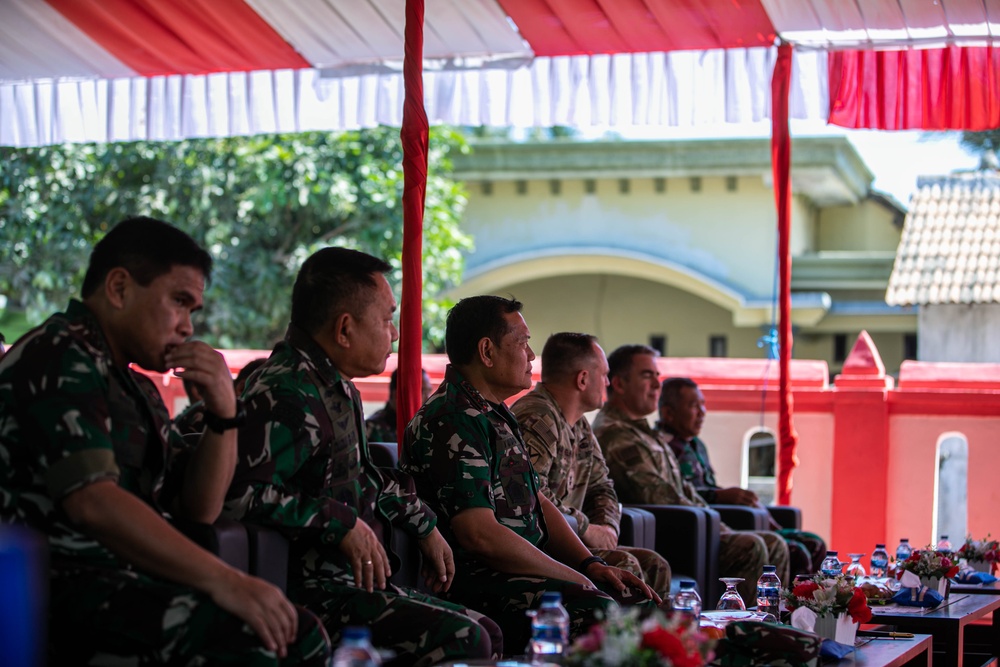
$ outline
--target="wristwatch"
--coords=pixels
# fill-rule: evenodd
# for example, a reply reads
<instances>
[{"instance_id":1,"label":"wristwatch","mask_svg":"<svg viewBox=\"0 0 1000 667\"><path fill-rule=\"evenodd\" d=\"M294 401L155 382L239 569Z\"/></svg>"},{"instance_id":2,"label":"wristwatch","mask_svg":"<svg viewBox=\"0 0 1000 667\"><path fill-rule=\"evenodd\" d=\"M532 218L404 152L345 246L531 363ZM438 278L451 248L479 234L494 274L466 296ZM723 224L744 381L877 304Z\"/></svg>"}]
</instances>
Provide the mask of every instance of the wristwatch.
<instances>
[{"instance_id":1,"label":"wristwatch","mask_svg":"<svg viewBox=\"0 0 1000 667\"><path fill-rule=\"evenodd\" d=\"M236 402L236 412L234 416L230 418L223 418L208 410L204 411L204 422L206 427L214 432L221 434L227 430L239 427L246 421L246 410L243 401L238 399Z\"/></svg>"}]
</instances>

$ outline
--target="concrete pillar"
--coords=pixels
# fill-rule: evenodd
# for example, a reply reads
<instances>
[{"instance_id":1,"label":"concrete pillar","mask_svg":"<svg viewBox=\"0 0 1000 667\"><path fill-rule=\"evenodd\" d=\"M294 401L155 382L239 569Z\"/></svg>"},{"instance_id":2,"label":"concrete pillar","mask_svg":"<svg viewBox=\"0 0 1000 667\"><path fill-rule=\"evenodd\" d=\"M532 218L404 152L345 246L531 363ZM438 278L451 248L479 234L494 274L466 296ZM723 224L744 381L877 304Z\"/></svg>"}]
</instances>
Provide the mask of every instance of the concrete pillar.
<instances>
[{"instance_id":1,"label":"concrete pillar","mask_svg":"<svg viewBox=\"0 0 1000 667\"><path fill-rule=\"evenodd\" d=\"M878 352L867 331L862 331L844 364L842 373L834 379L834 432L830 548L838 551L842 561L848 561L846 554L852 552L871 554L875 544L887 541L887 501L886 472L888 468L889 417L888 394L893 385L893 378L887 376ZM894 545L886 544L890 552ZM863 561L868 568L868 558Z\"/></svg>"}]
</instances>

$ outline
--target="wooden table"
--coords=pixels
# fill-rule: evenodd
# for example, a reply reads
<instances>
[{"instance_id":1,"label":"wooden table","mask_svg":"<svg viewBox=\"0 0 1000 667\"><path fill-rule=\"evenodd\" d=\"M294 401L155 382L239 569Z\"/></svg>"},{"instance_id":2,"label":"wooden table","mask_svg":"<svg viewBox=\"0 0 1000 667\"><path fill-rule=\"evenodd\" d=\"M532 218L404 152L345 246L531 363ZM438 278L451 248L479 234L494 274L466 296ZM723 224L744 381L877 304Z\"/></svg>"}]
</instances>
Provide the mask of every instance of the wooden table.
<instances>
[{"instance_id":1,"label":"wooden table","mask_svg":"<svg viewBox=\"0 0 1000 667\"><path fill-rule=\"evenodd\" d=\"M830 664L843 665L860 665L866 667L932 667L932 648L933 644L931 635L915 635L913 639L879 639L868 637L857 637L855 651L842 660Z\"/></svg>"},{"instance_id":2,"label":"wooden table","mask_svg":"<svg viewBox=\"0 0 1000 667\"><path fill-rule=\"evenodd\" d=\"M1000 595L1000 581L988 584L962 584L951 582L951 593L971 594Z\"/></svg>"},{"instance_id":3,"label":"wooden table","mask_svg":"<svg viewBox=\"0 0 1000 667\"><path fill-rule=\"evenodd\" d=\"M931 634L934 639L934 661L936 665L950 667L961 667L981 664L991 657L1000 656L1000 613L993 614L992 623L985 638L985 645L971 646L972 642L967 642L966 631L971 624L986 617L1000 608L1000 595L975 595L953 592L942 604L935 608L914 613L914 608L893 605L873 608L874 614L871 622L895 627L899 631Z\"/></svg>"}]
</instances>

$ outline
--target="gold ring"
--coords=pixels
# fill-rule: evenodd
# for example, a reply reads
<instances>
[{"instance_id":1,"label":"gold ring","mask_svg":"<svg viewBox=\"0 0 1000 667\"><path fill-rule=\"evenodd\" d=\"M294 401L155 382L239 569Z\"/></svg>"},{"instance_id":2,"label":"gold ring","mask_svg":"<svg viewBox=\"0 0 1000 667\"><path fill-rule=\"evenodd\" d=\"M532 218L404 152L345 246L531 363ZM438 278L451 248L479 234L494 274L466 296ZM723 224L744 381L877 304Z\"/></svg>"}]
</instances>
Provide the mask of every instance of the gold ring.
<instances>
[{"instance_id":1,"label":"gold ring","mask_svg":"<svg viewBox=\"0 0 1000 667\"><path fill-rule=\"evenodd\" d=\"M372 561L370 560L368 560L364 562L364 565L372 565Z\"/></svg>"}]
</instances>

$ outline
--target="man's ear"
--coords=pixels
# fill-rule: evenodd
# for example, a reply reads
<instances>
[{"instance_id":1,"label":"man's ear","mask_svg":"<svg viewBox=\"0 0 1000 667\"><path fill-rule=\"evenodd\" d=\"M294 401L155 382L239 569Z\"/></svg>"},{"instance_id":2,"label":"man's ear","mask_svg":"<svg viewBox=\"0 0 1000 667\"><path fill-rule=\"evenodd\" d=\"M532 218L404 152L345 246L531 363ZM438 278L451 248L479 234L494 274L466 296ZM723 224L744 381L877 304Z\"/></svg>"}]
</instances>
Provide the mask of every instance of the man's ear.
<instances>
[{"instance_id":1,"label":"man's ear","mask_svg":"<svg viewBox=\"0 0 1000 667\"><path fill-rule=\"evenodd\" d=\"M336 344L345 348L350 348L353 335L355 322L353 317L348 311L335 316L331 330L333 335L333 339Z\"/></svg>"},{"instance_id":2,"label":"man's ear","mask_svg":"<svg viewBox=\"0 0 1000 667\"><path fill-rule=\"evenodd\" d=\"M620 395L624 393L624 382L621 376L616 376L609 379L611 389L612 389L615 394Z\"/></svg>"},{"instance_id":3,"label":"man's ear","mask_svg":"<svg viewBox=\"0 0 1000 667\"><path fill-rule=\"evenodd\" d=\"M591 378L588 370L582 369L575 374L575 387L578 391L582 391L586 389L591 381Z\"/></svg>"},{"instance_id":4,"label":"man's ear","mask_svg":"<svg viewBox=\"0 0 1000 667\"><path fill-rule=\"evenodd\" d=\"M477 351L481 362L488 368L492 368L494 365L494 359L496 352L496 346L490 337L487 336L480 339L477 345Z\"/></svg>"},{"instance_id":5,"label":"man's ear","mask_svg":"<svg viewBox=\"0 0 1000 667\"><path fill-rule=\"evenodd\" d=\"M114 267L106 275L104 282L105 295L110 304L115 308L119 309L123 307L126 299L126 294L133 282L130 274L124 267Z\"/></svg>"}]
</instances>

